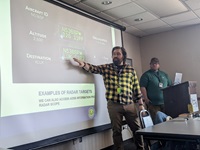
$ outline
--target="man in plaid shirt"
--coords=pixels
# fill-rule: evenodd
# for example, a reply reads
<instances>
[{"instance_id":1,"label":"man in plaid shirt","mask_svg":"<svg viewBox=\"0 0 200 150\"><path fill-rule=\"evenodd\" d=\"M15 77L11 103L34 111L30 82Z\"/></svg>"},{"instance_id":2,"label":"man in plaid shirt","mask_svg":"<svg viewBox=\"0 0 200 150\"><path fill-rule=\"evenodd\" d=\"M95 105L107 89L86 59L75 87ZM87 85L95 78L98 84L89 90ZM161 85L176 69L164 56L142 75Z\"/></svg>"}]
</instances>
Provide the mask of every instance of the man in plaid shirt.
<instances>
[{"instance_id":1,"label":"man in plaid shirt","mask_svg":"<svg viewBox=\"0 0 200 150\"><path fill-rule=\"evenodd\" d=\"M107 106L112 126L113 136L113 140L116 150L124 150L123 144L122 133L122 129L123 115L125 118L127 123L132 131L135 138L135 143L138 149L144 149L143 142L141 136L138 136L135 134L136 130L140 129L140 122L137 113L136 104L138 104L139 110L145 109L144 108L139 83L135 70L129 65L125 63L127 55L126 50L122 47L117 46L112 49L112 55L113 63L100 65L96 66L79 60L75 58L73 59L80 65L78 66L91 73L98 74L103 76L104 83L106 88L106 92Z\"/></svg>"}]
</instances>

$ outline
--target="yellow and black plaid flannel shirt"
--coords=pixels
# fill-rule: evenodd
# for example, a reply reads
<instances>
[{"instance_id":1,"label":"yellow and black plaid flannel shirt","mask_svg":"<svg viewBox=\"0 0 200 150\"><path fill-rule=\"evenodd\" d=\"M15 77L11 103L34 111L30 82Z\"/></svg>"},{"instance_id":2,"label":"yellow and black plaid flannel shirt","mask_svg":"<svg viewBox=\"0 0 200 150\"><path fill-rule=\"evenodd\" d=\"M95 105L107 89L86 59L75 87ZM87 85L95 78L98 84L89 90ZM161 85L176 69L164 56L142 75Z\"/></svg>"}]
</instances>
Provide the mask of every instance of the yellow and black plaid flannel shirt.
<instances>
[{"instance_id":1,"label":"yellow and black plaid flannel shirt","mask_svg":"<svg viewBox=\"0 0 200 150\"><path fill-rule=\"evenodd\" d=\"M134 102L137 102L141 97L141 93L139 84L136 72L130 65L124 65L119 74L116 67L116 66L113 65L113 63L109 64L106 64L97 66L89 64L89 68L88 72L96 74L99 74L103 76L104 83L106 88L106 99L109 100L123 104L130 104ZM117 93L117 88L120 88L120 94L118 91Z\"/></svg>"}]
</instances>

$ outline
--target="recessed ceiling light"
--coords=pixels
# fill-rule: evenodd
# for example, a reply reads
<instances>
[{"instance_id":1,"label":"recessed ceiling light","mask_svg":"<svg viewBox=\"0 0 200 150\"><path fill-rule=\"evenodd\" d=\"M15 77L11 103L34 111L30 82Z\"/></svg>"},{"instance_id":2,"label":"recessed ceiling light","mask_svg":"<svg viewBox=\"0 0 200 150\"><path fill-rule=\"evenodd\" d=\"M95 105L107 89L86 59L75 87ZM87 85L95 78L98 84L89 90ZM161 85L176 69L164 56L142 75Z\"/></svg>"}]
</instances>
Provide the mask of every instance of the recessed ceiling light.
<instances>
[{"instance_id":1,"label":"recessed ceiling light","mask_svg":"<svg viewBox=\"0 0 200 150\"><path fill-rule=\"evenodd\" d=\"M108 5L112 3L112 1L103 1L102 4L104 5Z\"/></svg>"},{"instance_id":2,"label":"recessed ceiling light","mask_svg":"<svg viewBox=\"0 0 200 150\"><path fill-rule=\"evenodd\" d=\"M133 21L137 21L138 22L144 20L141 18L137 18Z\"/></svg>"}]
</instances>

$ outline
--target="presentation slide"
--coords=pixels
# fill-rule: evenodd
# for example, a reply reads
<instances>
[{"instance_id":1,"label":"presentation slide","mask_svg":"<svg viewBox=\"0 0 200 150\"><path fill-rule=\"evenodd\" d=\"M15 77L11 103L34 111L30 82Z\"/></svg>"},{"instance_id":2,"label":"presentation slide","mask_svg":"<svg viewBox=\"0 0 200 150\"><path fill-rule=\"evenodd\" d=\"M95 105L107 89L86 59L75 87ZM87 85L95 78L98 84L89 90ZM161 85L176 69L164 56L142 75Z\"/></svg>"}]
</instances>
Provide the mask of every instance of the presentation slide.
<instances>
[{"instance_id":1,"label":"presentation slide","mask_svg":"<svg viewBox=\"0 0 200 150\"><path fill-rule=\"evenodd\" d=\"M121 46L121 32L120 30L93 20L46 1L42 0L0 0L0 17L1 21L0 36L0 127L0 147L5 148L10 148L35 142L61 135L67 134L86 129L99 126L110 123L109 117L107 111L105 95L105 89L101 75L89 74L72 61L74 57L79 59L96 65L108 63L112 62L111 55L112 46Z\"/></svg>"}]
</instances>

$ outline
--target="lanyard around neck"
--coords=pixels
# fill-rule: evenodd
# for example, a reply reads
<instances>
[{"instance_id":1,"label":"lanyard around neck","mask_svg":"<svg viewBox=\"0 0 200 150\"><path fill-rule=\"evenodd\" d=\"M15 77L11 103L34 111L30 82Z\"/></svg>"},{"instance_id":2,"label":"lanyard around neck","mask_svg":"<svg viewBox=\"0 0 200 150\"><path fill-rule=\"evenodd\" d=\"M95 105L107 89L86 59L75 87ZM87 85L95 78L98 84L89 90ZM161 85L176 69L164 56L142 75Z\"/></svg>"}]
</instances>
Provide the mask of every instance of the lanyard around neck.
<instances>
[{"instance_id":1,"label":"lanyard around neck","mask_svg":"<svg viewBox=\"0 0 200 150\"><path fill-rule=\"evenodd\" d=\"M154 75L158 78L159 82L162 82L162 79L160 75L159 71L155 72L154 71Z\"/></svg>"}]
</instances>

